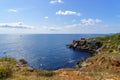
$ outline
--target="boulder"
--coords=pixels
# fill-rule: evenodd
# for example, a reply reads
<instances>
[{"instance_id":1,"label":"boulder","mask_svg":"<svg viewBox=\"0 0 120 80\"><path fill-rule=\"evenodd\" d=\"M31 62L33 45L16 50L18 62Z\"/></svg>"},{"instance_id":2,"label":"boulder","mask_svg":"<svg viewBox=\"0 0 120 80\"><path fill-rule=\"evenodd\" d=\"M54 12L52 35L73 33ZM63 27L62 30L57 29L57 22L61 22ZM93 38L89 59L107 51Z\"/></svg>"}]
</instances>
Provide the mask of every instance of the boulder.
<instances>
[{"instance_id":1,"label":"boulder","mask_svg":"<svg viewBox=\"0 0 120 80\"><path fill-rule=\"evenodd\" d=\"M26 60L22 59L21 59L17 62L19 63L15 65L18 67L21 67L28 66L28 62Z\"/></svg>"},{"instance_id":2,"label":"boulder","mask_svg":"<svg viewBox=\"0 0 120 80\"><path fill-rule=\"evenodd\" d=\"M22 59L21 59L18 61L22 64L28 64L26 60Z\"/></svg>"}]
</instances>

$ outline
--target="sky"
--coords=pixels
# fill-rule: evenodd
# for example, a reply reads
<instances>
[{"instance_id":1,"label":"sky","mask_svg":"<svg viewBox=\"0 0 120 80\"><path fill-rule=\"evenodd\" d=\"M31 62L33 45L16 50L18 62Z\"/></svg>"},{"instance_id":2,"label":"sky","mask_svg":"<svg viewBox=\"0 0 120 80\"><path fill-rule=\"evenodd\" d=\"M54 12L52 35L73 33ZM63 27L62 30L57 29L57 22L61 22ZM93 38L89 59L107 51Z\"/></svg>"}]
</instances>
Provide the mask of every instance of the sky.
<instances>
[{"instance_id":1,"label":"sky","mask_svg":"<svg viewBox=\"0 0 120 80\"><path fill-rule=\"evenodd\" d=\"M0 0L0 34L91 34L98 33L96 34L115 33L119 33L120 31L120 0Z\"/></svg>"}]
</instances>

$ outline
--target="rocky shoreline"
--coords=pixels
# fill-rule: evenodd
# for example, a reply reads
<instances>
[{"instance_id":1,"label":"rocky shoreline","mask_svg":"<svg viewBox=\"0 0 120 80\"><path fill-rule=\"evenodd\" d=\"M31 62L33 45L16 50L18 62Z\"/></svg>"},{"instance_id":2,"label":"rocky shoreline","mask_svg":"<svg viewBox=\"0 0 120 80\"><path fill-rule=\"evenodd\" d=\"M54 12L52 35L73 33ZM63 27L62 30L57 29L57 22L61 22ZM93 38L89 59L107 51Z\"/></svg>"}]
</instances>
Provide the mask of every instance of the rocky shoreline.
<instances>
[{"instance_id":1,"label":"rocky shoreline","mask_svg":"<svg viewBox=\"0 0 120 80\"><path fill-rule=\"evenodd\" d=\"M102 43L98 41L94 38L83 38L79 40L73 40L73 43L67 46L70 48L74 50L77 50L93 53L91 54L98 53L98 50L104 45Z\"/></svg>"},{"instance_id":2,"label":"rocky shoreline","mask_svg":"<svg viewBox=\"0 0 120 80\"><path fill-rule=\"evenodd\" d=\"M68 45L67 45L70 49L77 50L85 52L88 52L94 55L99 54L100 54L100 51L104 46L101 42L96 40L96 38L82 38L79 40L73 40L72 44ZM77 62L76 67L77 68L81 69L80 70L84 69L88 66L92 64L91 62L87 62L87 58L82 60L81 60Z\"/></svg>"},{"instance_id":3,"label":"rocky shoreline","mask_svg":"<svg viewBox=\"0 0 120 80\"><path fill-rule=\"evenodd\" d=\"M93 56L89 58L85 59L82 60L77 62L76 67L78 69L82 71L82 70L85 71L102 71L107 70L111 72L119 72L120 74L120 69L119 71L120 65L120 60L117 58L116 57L117 54L119 57L120 49L120 41L119 43L120 38L120 34L116 34L112 36L107 36L92 38L82 38L79 40L73 40L72 44L68 45L67 45L70 49L83 51L87 52L91 52L89 53L93 54ZM114 39L115 40L117 41L114 41L114 44L112 44ZM112 47L116 46L115 47L115 48ZM111 69L113 68L114 70Z\"/></svg>"}]
</instances>

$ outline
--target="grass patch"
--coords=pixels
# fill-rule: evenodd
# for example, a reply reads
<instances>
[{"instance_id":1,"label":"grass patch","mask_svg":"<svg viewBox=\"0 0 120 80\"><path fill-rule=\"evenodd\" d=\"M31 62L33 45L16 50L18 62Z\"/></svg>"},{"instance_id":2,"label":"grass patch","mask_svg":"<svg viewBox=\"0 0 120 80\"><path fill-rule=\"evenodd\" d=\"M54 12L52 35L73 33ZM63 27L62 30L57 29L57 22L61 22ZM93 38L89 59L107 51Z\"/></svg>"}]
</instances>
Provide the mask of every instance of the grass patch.
<instances>
[{"instance_id":1,"label":"grass patch","mask_svg":"<svg viewBox=\"0 0 120 80\"><path fill-rule=\"evenodd\" d=\"M52 71L44 71L46 72L42 72L38 73L38 76L51 77L55 75L56 75L56 73Z\"/></svg>"},{"instance_id":2,"label":"grass patch","mask_svg":"<svg viewBox=\"0 0 120 80\"><path fill-rule=\"evenodd\" d=\"M11 64L16 64L17 63L15 59L11 58L0 58L0 62L9 62Z\"/></svg>"},{"instance_id":3,"label":"grass patch","mask_svg":"<svg viewBox=\"0 0 120 80\"><path fill-rule=\"evenodd\" d=\"M12 70L7 66L0 66L0 79L7 78L11 76L12 74Z\"/></svg>"},{"instance_id":4,"label":"grass patch","mask_svg":"<svg viewBox=\"0 0 120 80\"><path fill-rule=\"evenodd\" d=\"M0 58L0 80L3 79L13 76L12 75L13 70L12 69L14 65L15 67L16 62L17 64L16 60L15 60L11 58Z\"/></svg>"}]
</instances>

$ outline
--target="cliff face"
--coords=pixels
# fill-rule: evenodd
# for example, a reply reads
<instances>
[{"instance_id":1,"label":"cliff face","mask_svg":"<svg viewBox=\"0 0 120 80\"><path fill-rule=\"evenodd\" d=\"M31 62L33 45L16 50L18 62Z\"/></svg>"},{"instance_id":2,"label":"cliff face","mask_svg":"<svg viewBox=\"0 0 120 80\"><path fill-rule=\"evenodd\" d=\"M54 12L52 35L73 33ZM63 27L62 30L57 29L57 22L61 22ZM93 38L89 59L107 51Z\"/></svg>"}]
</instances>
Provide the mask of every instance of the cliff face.
<instances>
[{"instance_id":1,"label":"cliff face","mask_svg":"<svg viewBox=\"0 0 120 80\"><path fill-rule=\"evenodd\" d=\"M91 38L87 39L83 38L80 40L74 40L72 44L69 45L69 48L71 48L75 50L79 50L88 52L93 53L97 53L97 50L101 48L103 44L99 41L98 42L95 38Z\"/></svg>"},{"instance_id":2,"label":"cliff face","mask_svg":"<svg viewBox=\"0 0 120 80\"><path fill-rule=\"evenodd\" d=\"M120 73L120 34L114 34L116 35L108 36L93 38L91 38L78 40L74 40L72 44L69 45L69 48L71 48L75 50L80 50L90 52L94 54L95 53L98 55L94 55L94 56L87 59L85 59L81 61L78 62L76 67L82 71L87 71L87 72L91 71L100 72L105 72L103 71L107 72L116 73Z\"/></svg>"}]
</instances>

